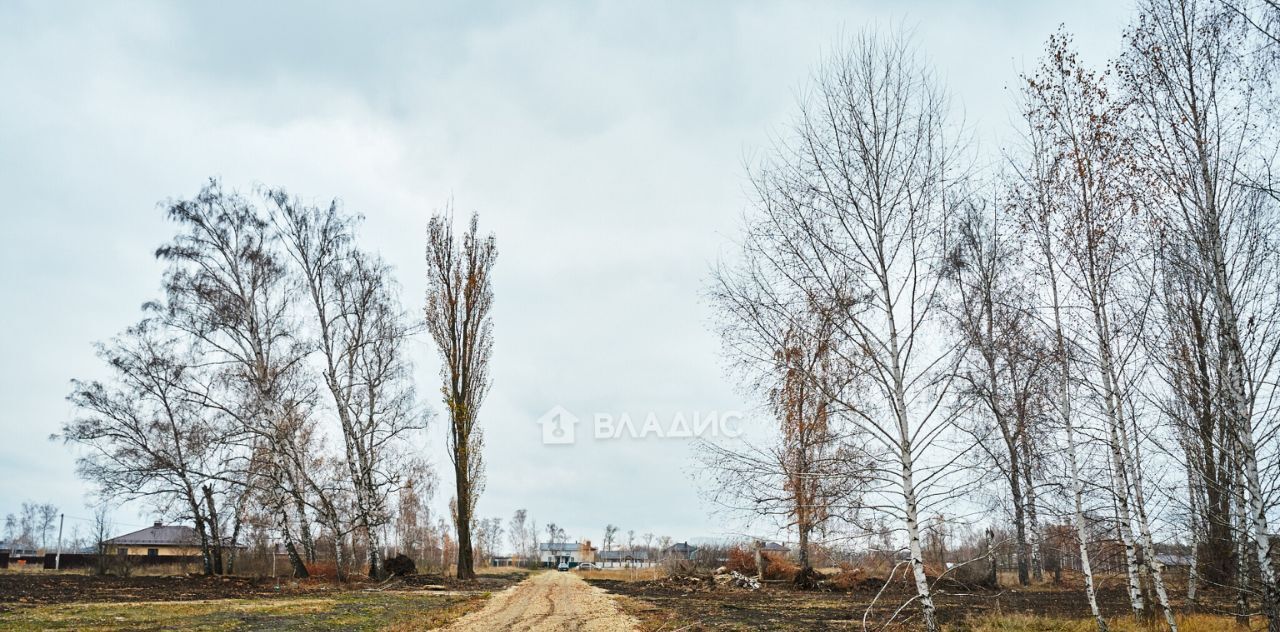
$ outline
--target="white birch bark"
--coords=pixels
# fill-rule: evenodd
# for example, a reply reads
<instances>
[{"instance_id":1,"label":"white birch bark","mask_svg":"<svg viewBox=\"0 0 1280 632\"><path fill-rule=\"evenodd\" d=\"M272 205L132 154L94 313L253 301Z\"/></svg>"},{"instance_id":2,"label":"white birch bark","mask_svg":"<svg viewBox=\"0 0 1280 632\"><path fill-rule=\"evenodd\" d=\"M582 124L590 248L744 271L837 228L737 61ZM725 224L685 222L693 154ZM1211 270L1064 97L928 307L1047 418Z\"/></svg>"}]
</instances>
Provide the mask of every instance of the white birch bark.
<instances>
[{"instance_id":1,"label":"white birch bark","mask_svg":"<svg viewBox=\"0 0 1280 632\"><path fill-rule=\"evenodd\" d=\"M908 419L904 388L904 383L899 356L898 334L891 309L887 311L891 365L895 400L894 405L897 410L903 498L906 506L905 519L914 578L926 631L939 632L935 614L935 607L925 571L919 533L918 501L913 469L915 457L912 448L912 429Z\"/></svg>"},{"instance_id":2,"label":"white birch bark","mask_svg":"<svg viewBox=\"0 0 1280 632\"><path fill-rule=\"evenodd\" d=\"M1092 615L1096 623L1098 632L1108 632L1108 627L1098 605L1097 596L1088 548L1088 537L1083 507L1083 484L1078 463L1071 407L1070 386L1070 366L1067 354L1061 318L1061 309L1056 280L1051 259L1048 266L1051 291L1057 353L1060 365L1061 377L1059 393L1059 408L1065 428L1069 467L1072 479L1074 522L1078 538L1082 573L1084 577L1086 594Z\"/></svg>"}]
</instances>

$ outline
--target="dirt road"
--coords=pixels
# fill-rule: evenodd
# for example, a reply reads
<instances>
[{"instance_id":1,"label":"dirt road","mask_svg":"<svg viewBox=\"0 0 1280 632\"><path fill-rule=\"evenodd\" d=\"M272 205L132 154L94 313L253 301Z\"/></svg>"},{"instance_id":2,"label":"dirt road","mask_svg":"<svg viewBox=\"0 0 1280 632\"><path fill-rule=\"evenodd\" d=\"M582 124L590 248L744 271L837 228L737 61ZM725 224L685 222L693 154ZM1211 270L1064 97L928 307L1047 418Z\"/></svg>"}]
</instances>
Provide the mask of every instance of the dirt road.
<instances>
[{"instance_id":1,"label":"dirt road","mask_svg":"<svg viewBox=\"0 0 1280 632\"><path fill-rule=\"evenodd\" d=\"M493 596L481 610L465 616L446 629L456 632L487 632L498 630L505 632L549 632L567 630L590 632L631 632L637 629L638 621L622 612L610 596L600 589L589 585L573 572L548 571L537 574L515 586Z\"/></svg>"}]
</instances>

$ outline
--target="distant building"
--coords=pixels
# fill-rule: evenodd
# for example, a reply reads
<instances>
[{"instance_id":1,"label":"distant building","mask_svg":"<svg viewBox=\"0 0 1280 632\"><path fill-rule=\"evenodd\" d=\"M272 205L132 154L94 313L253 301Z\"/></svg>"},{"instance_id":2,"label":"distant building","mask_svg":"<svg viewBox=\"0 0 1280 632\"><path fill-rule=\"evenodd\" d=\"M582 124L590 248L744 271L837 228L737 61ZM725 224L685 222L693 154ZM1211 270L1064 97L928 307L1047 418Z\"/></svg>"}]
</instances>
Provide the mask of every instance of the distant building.
<instances>
[{"instance_id":1,"label":"distant building","mask_svg":"<svg viewBox=\"0 0 1280 632\"><path fill-rule=\"evenodd\" d=\"M493 555L489 559L490 566L500 567L517 566L524 566L528 563L526 557L518 555Z\"/></svg>"},{"instance_id":2,"label":"distant building","mask_svg":"<svg viewBox=\"0 0 1280 632\"><path fill-rule=\"evenodd\" d=\"M648 551L644 550L626 551L617 550L619 551L602 551L597 554L597 558L600 564L605 567L630 566L646 566L651 564Z\"/></svg>"},{"instance_id":3,"label":"distant building","mask_svg":"<svg viewBox=\"0 0 1280 632\"><path fill-rule=\"evenodd\" d=\"M761 551L775 553L786 554L790 552L790 548L781 543L773 542L768 542L762 547Z\"/></svg>"},{"instance_id":4,"label":"distant building","mask_svg":"<svg viewBox=\"0 0 1280 632\"><path fill-rule=\"evenodd\" d=\"M691 545L686 541L675 544L664 550L664 555L668 557L683 559L693 559L694 554L699 548Z\"/></svg>"},{"instance_id":5,"label":"distant building","mask_svg":"<svg viewBox=\"0 0 1280 632\"><path fill-rule=\"evenodd\" d=\"M36 556L38 553L37 548L33 545L24 541L6 541L0 540L0 553L6 553L11 557Z\"/></svg>"},{"instance_id":6,"label":"distant building","mask_svg":"<svg viewBox=\"0 0 1280 632\"><path fill-rule=\"evenodd\" d=\"M106 541L106 549L108 553L120 555L171 556L192 556L201 554L200 541L195 529L187 526L171 525L165 526L159 520L150 527L116 537Z\"/></svg>"},{"instance_id":7,"label":"distant building","mask_svg":"<svg viewBox=\"0 0 1280 632\"><path fill-rule=\"evenodd\" d=\"M1188 554L1172 553L1157 553L1155 556L1162 566L1166 568L1190 567L1194 560L1192 556Z\"/></svg>"},{"instance_id":8,"label":"distant building","mask_svg":"<svg viewBox=\"0 0 1280 632\"><path fill-rule=\"evenodd\" d=\"M592 547L589 541L581 542L567 542L539 543L539 559L543 566L558 566L561 562L573 566L585 562L595 562L597 548Z\"/></svg>"}]
</instances>

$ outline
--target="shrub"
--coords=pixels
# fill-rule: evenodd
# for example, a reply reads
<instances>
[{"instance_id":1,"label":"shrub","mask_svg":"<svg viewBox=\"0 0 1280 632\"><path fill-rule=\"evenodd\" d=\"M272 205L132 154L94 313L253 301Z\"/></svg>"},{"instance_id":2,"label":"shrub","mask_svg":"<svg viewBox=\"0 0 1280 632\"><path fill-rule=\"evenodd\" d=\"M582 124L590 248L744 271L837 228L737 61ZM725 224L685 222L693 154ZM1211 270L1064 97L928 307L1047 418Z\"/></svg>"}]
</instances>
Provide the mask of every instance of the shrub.
<instances>
[{"instance_id":1,"label":"shrub","mask_svg":"<svg viewBox=\"0 0 1280 632\"><path fill-rule=\"evenodd\" d=\"M326 561L318 561L306 564L309 578L318 579L336 580L338 576L338 570L337 566L334 562L325 560Z\"/></svg>"},{"instance_id":2,"label":"shrub","mask_svg":"<svg viewBox=\"0 0 1280 632\"><path fill-rule=\"evenodd\" d=\"M866 575L861 568L856 567L851 564L843 561L839 566L840 571L829 578L828 583L834 590L847 591L854 590L860 587L863 582L866 578Z\"/></svg>"},{"instance_id":3,"label":"shrub","mask_svg":"<svg viewBox=\"0 0 1280 632\"><path fill-rule=\"evenodd\" d=\"M728 571L735 571L745 575L755 575L757 571L753 552L740 547L734 547L728 551L728 558L725 567Z\"/></svg>"},{"instance_id":4,"label":"shrub","mask_svg":"<svg viewBox=\"0 0 1280 632\"><path fill-rule=\"evenodd\" d=\"M954 566L943 575L944 578L962 586L967 589L976 587L995 588L990 579L989 568L989 562L983 558L971 562Z\"/></svg>"},{"instance_id":5,"label":"shrub","mask_svg":"<svg viewBox=\"0 0 1280 632\"><path fill-rule=\"evenodd\" d=\"M399 554L385 561L384 568L387 574L393 576L408 576L416 574L416 566L413 560L405 554Z\"/></svg>"},{"instance_id":6,"label":"shrub","mask_svg":"<svg viewBox=\"0 0 1280 632\"><path fill-rule=\"evenodd\" d=\"M799 566L783 555L779 553L766 552L763 555L767 561L764 575L764 579L769 580L793 580L799 570Z\"/></svg>"}]
</instances>

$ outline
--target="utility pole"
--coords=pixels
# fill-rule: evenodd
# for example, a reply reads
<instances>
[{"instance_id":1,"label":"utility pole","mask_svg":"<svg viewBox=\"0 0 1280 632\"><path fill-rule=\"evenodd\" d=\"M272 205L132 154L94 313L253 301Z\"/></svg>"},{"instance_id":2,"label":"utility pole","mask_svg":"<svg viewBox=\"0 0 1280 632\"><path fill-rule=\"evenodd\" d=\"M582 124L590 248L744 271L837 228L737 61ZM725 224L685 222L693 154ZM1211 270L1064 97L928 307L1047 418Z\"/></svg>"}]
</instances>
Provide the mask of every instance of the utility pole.
<instances>
[{"instance_id":1,"label":"utility pole","mask_svg":"<svg viewBox=\"0 0 1280 632\"><path fill-rule=\"evenodd\" d=\"M60 558L62 550L62 539L64 519L65 519L65 514L60 513L59 528L58 537L57 552L55 556L55 570L60 570Z\"/></svg>"}]
</instances>

